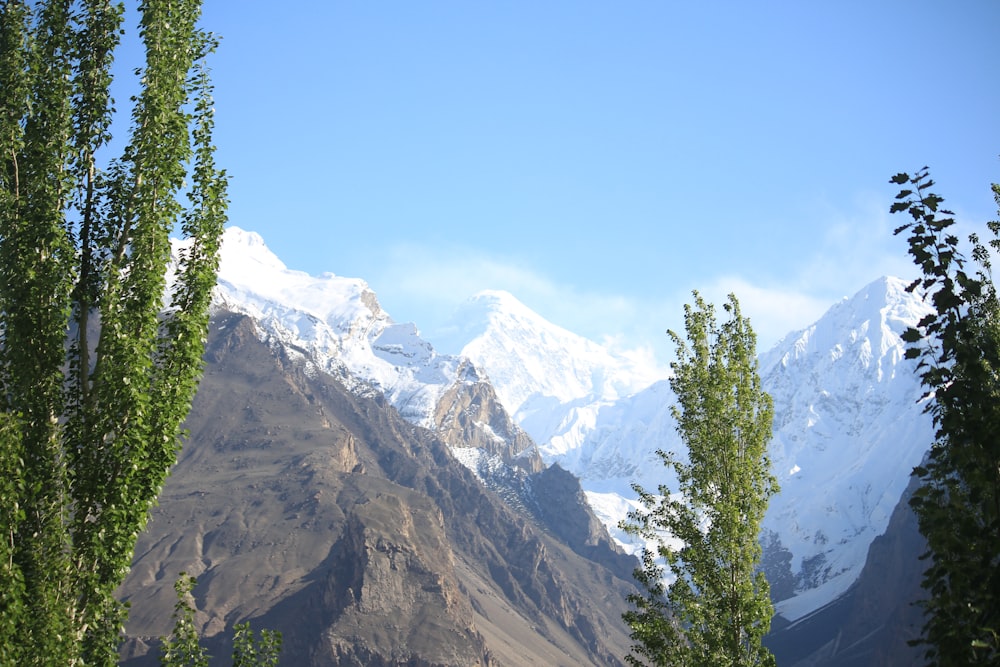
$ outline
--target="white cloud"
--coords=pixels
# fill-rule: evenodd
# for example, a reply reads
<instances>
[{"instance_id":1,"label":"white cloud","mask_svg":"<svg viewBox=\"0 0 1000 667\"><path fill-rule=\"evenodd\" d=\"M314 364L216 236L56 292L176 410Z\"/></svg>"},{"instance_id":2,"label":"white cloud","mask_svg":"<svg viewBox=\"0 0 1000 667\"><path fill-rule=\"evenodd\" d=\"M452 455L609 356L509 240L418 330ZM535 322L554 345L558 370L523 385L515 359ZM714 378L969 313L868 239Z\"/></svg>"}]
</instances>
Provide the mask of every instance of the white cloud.
<instances>
[{"instance_id":1,"label":"white cloud","mask_svg":"<svg viewBox=\"0 0 1000 667\"><path fill-rule=\"evenodd\" d=\"M833 304L830 300L790 289L757 285L737 276L722 276L700 292L710 303L723 304L730 292L736 295L744 316L749 318L758 339L758 351L765 351L790 332L804 328L818 319Z\"/></svg>"},{"instance_id":2,"label":"white cloud","mask_svg":"<svg viewBox=\"0 0 1000 667\"><path fill-rule=\"evenodd\" d=\"M388 312L397 320L414 320L432 342L456 307L476 292L486 289L505 290L550 321L578 334L606 344L620 353L634 355L654 363L654 354L663 360L666 335L665 304L648 303L636 296L593 291L558 283L542 273L514 259L498 257L477 249L406 244L392 247L389 262L384 262L377 273L367 278Z\"/></svg>"},{"instance_id":3,"label":"white cloud","mask_svg":"<svg viewBox=\"0 0 1000 667\"><path fill-rule=\"evenodd\" d=\"M544 270L515 258L498 256L487 251L456 245L400 244L391 248L387 261L378 262L379 270L367 278L390 314L398 320L413 320L433 342L456 307L473 294L484 289L505 289L547 319L574 332L605 344L620 352L655 357L661 365L674 355L665 330L683 331L683 304L691 302L689 282L665 280L662 294L624 294L556 282ZM810 325L838 300L853 294L882 275L912 277L916 272L906 253L906 239L892 236L893 228L904 221L889 215L881 195L857 198L850 211L817 205L816 236L811 247L797 254L790 248L787 264L769 267L750 266L721 273L705 285L695 285L707 300L720 306L730 292L735 293L758 335L758 350L766 350L787 334Z\"/></svg>"}]
</instances>

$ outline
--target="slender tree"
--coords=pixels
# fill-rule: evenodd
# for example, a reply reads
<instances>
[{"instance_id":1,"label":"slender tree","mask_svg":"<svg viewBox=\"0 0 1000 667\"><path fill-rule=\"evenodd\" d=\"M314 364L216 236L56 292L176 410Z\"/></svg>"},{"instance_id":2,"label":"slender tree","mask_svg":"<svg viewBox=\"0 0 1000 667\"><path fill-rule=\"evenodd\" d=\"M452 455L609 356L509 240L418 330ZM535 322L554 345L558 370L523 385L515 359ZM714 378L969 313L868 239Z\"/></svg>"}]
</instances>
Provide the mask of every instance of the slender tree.
<instances>
[{"instance_id":1,"label":"slender tree","mask_svg":"<svg viewBox=\"0 0 1000 667\"><path fill-rule=\"evenodd\" d=\"M189 598L197 580L182 571L174 586L177 597L173 613L174 627L170 636L161 638L161 667L208 667L210 657L201 645L195 622L195 609Z\"/></svg>"},{"instance_id":2,"label":"slender tree","mask_svg":"<svg viewBox=\"0 0 1000 667\"><path fill-rule=\"evenodd\" d=\"M110 93L112 57L121 33L123 6L106 0L2 0L0 19L0 433L0 517L4 538L0 547L0 661L4 664L113 664L126 609L113 596L129 568L135 543L180 446L180 428L196 389L226 207L226 177L213 163L211 88L202 61L215 46L212 37L197 28L201 0L142 0L139 31L146 55L133 107L130 140L119 159L105 161L114 109ZM178 231L188 239L168 289L167 269L171 259L170 234Z\"/></svg>"},{"instance_id":3,"label":"slender tree","mask_svg":"<svg viewBox=\"0 0 1000 667\"><path fill-rule=\"evenodd\" d=\"M673 409L678 432L688 451L687 463L665 451L657 452L667 467L677 471L678 491L661 484L656 495L634 485L644 508L630 513L622 528L659 544L655 552L645 550L642 567L635 574L645 593L628 598L637 607L624 615L636 643L627 659L631 664L721 666L770 665L775 661L761 641L768 630L773 613L767 581L757 567L761 554L759 529L770 498L779 488L771 472L766 448L772 436L772 399L761 387L755 351L755 335L732 294L724 306L729 318L720 325L716 321L714 308L694 292L694 306L685 306L686 341L674 332L668 332L678 349L670 382L678 403ZM664 570L658 559L664 560L675 579L668 588L664 583ZM680 548L670 547L665 538L680 540Z\"/></svg>"},{"instance_id":4,"label":"slender tree","mask_svg":"<svg viewBox=\"0 0 1000 667\"><path fill-rule=\"evenodd\" d=\"M174 627L170 636L161 638L161 667L207 667L211 657L201 644L195 623L196 610L192 602L192 592L197 583L196 578L181 572L174 586L177 597L173 613ZM281 632L264 629L255 635L248 622L234 625L233 653L232 660L233 667L277 667L282 641Z\"/></svg>"},{"instance_id":5,"label":"slender tree","mask_svg":"<svg viewBox=\"0 0 1000 667\"><path fill-rule=\"evenodd\" d=\"M909 214L913 220L895 229L896 234L908 232L909 252L923 275L907 288L926 292L936 310L904 334L909 358L919 359L918 368L936 429L935 440L924 463L913 470L922 483L910 502L929 547L923 585L929 595L923 604L926 617L922 639L915 643L927 645L926 656L933 665L1000 665L1000 304L990 272L989 250L976 235L970 236L971 262L960 252L953 213L942 208L943 199L930 191L934 184L926 167L914 174L898 173L891 181L902 187L890 211ZM988 245L1000 252L1000 221L987 224L993 236ZM993 193L1000 207L1000 186L993 184Z\"/></svg>"}]
</instances>

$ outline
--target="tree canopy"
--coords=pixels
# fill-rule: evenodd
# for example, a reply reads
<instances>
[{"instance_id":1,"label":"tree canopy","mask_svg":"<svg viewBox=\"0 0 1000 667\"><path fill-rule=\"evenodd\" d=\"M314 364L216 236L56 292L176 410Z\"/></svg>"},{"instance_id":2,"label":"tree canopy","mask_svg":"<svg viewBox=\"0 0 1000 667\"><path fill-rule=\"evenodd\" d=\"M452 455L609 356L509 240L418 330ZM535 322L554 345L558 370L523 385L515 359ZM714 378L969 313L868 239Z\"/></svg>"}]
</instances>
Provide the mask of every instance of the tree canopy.
<instances>
[{"instance_id":1,"label":"tree canopy","mask_svg":"<svg viewBox=\"0 0 1000 667\"><path fill-rule=\"evenodd\" d=\"M770 396L763 390L757 370L756 339L748 319L743 317L736 297L731 294L724 308L729 318L718 324L713 307L695 293L693 306L685 306L686 339L669 331L678 351L670 383L678 402L672 409L679 434L687 449L687 461L666 451L658 452L666 467L676 471L679 490L660 485L657 495L634 485L644 508L630 513L622 528L657 543L656 551L645 550L636 578L646 592L628 599L636 608L624 614L636 643L628 660L631 664L720 666L771 665L774 657L761 644L773 614L767 581L757 567L761 554L758 532L770 498L778 489L766 450L772 434L773 411ZM675 580L667 587L664 582L665 570L658 559L664 560ZM681 542L679 547L670 546L670 539Z\"/></svg>"},{"instance_id":2,"label":"tree canopy","mask_svg":"<svg viewBox=\"0 0 1000 667\"><path fill-rule=\"evenodd\" d=\"M933 665L1000 665L1000 304L990 271L990 250L1000 251L1000 221L987 223L993 237L986 247L975 234L970 236L971 262L960 250L953 213L941 207L944 199L930 191L934 184L926 167L914 174L898 173L891 181L902 187L890 211L909 214L912 220L894 230L896 234L908 233L909 253L923 275L908 287L925 292L936 310L904 334L908 357L916 359L937 433L924 463L913 470L922 483L910 501L929 547L923 585L929 596L923 604L926 618L921 644L928 646L926 656ZM991 186L1000 207L1000 185Z\"/></svg>"},{"instance_id":3,"label":"tree canopy","mask_svg":"<svg viewBox=\"0 0 1000 667\"><path fill-rule=\"evenodd\" d=\"M227 201L225 174L214 165L212 90L203 59L216 46L212 36L198 28L201 0L142 0L138 8L146 61L137 68L141 89L133 100L130 137L120 157L106 160L115 105L110 95L113 57L122 29L124 5L106 0L3 1L0 22L0 510L0 664L117 664L117 644L127 610L113 596L128 570L137 538L178 451L180 430L197 386ZM168 282L172 232L188 238Z\"/></svg>"}]
</instances>

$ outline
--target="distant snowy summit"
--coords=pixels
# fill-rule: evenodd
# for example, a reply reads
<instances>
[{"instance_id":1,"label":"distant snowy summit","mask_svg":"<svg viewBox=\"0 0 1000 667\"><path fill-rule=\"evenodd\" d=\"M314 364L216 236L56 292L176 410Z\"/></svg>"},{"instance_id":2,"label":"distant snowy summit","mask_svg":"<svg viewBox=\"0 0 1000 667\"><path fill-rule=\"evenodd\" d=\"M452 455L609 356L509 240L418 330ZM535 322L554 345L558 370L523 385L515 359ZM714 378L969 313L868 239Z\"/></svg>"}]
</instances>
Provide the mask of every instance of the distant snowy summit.
<instances>
[{"instance_id":1,"label":"distant snowy summit","mask_svg":"<svg viewBox=\"0 0 1000 667\"><path fill-rule=\"evenodd\" d=\"M599 408L633 395L667 376L665 369L658 366L651 353L620 354L549 322L517 300L513 295L502 291L484 291L475 295L458 308L452 318L451 327L459 341L460 353L486 372L506 408L542 448L543 455L552 460L579 445L582 430Z\"/></svg>"}]
</instances>

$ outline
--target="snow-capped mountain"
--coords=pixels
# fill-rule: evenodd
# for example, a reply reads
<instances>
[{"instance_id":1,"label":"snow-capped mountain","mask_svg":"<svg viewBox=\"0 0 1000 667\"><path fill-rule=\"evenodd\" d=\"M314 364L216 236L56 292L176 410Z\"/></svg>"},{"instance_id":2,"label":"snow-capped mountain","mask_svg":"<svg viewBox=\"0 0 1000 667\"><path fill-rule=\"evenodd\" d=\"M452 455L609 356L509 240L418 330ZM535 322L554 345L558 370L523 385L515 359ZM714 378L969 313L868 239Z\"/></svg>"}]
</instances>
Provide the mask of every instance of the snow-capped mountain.
<instances>
[{"instance_id":1,"label":"snow-capped mountain","mask_svg":"<svg viewBox=\"0 0 1000 667\"><path fill-rule=\"evenodd\" d=\"M578 476L595 512L618 540L628 543L615 526L635 504L632 481L654 490L659 483L672 484L654 452L660 448L683 453L670 412L672 397L664 371L650 359L618 354L545 321L506 292L482 292L456 313L455 328L464 338L461 356L439 355L412 324L394 324L365 282L328 273L316 277L287 268L254 233L230 227L225 233L215 306L253 317L263 338L301 359L306 368L336 375L356 391L383 393L408 421L431 428L478 429L484 442L498 437L483 410L480 398L494 392L518 425L533 437L546 464L558 463ZM798 617L839 596L858 576L871 540L882 532L912 470L931 442L931 423L917 402L922 392L899 335L930 309L919 298L905 291L903 282L884 277L836 305L811 327L790 335L760 357L760 373L776 407L771 457L782 491L772 501L765 523L766 552L771 559L769 574L785 582L779 610L790 619ZM481 466L484 454L463 453L460 458L482 476L503 461L490 454L491 466ZM511 445L519 439L516 428L503 428ZM487 377L493 389L482 394Z\"/></svg>"},{"instance_id":2,"label":"snow-capped mountain","mask_svg":"<svg viewBox=\"0 0 1000 667\"><path fill-rule=\"evenodd\" d=\"M911 361L905 360L901 333L928 312L930 307L895 278L882 278L837 304L810 328L791 334L759 358L761 378L775 405L774 438L770 446L773 468L783 491L772 499L764 524L774 564L788 571L769 573L788 582L779 610L790 619L798 617L836 598L858 578L871 540L882 533L911 473L931 442L932 427L917 401L923 392ZM468 328L485 332L465 345L462 351L490 376L500 396L530 397L537 410L527 414L517 402L508 405L536 439L546 463L556 462L580 477L593 507L615 537L628 545L628 540L615 526L634 505L633 481L650 490L662 484L677 488L654 452L659 448L684 455L669 408L674 399L666 381L650 383L650 374L605 395L571 381L546 337L537 333L546 329L515 300L492 298L485 324ZM553 343L556 348L572 343L585 364L603 365L604 374L630 370L570 335ZM543 381L515 367L529 369L561 365L570 380ZM558 429L541 430L543 408Z\"/></svg>"},{"instance_id":3,"label":"snow-capped mountain","mask_svg":"<svg viewBox=\"0 0 1000 667\"><path fill-rule=\"evenodd\" d=\"M793 556L792 569L799 581L800 595L779 605L779 611L794 619L839 595L858 578L872 540L884 531L891 515L909 481L913 467L919 464L933 439L933 426L920 401L923 392L913 360L904 359L905 345L899 336L932 310L926 302L905 290L906 282L893 278L881 278L831 308L815 325L787 337L760 358L761 378L775 405L774 438L770 446L773 468L783 490L772 501L763 526L776 534Z\"/></svg>"},{"instance_id":4,"label":"snow-capped mountain","mask_svg":"<svg viewBox=\"0 0 1000 667\"><path fill-rule=\"evenodd\" d=\"M461 354L486 371L507 410L540 446L544 458L549 462L558 462L571 469L578 466L566 465L565 457L572 457L588 431L595 427L598 411L666 377L665 369L658 368L652 356L617 354L600 345L546 321L506 291L483 291L466 301L453 315L451 326L462 337Z\"/></svg>"},{"instance_id":5,"label":"snow-capped mountain","mask_svg":"<svg viewBox=\"0 0 1000 667\"><path fill-rule=\"evenodd\" d=\"M256 323L259 335L272 345L281 346L286 354L301 361L307 372L322 372L338 378L355 393L380 393L408 421L433 430L456 450L456 456L481 478L491 470L497 479L484 480L492 489L510 487L509 479L519 479L543 466L532 440L500 407L491 385L465 357L438 354L412 323L394 323L364 280L325 273L316 277L287 267L265 244L260 235L231 226L225 230L213 308L250 316ZM175 261L184 250L184 242L174 242Z\"/></svg>"},{"instance_id":6,"label":"snow-capped mountain","mask_svg":"<svg viewBox=\"0 0 1000 667\"><path fill-rule=\"evenodd\" d=\"M269 250L260 235L230 226L224 233L217 287L214 296L215 307L251 316L271 342L284 345L289 353L301 355L306 363L351 383L361 383L378 389L410 421L426 426L432 425L432 416L441 396L458 379L460 358L437 354L429 343L423 340L414 324L396 324L381 308L374 293L363 280L326 273L316 276L290 269ZM183 243L175 243L175 254L183 249Z\"/></svg>"}]
</instances>

